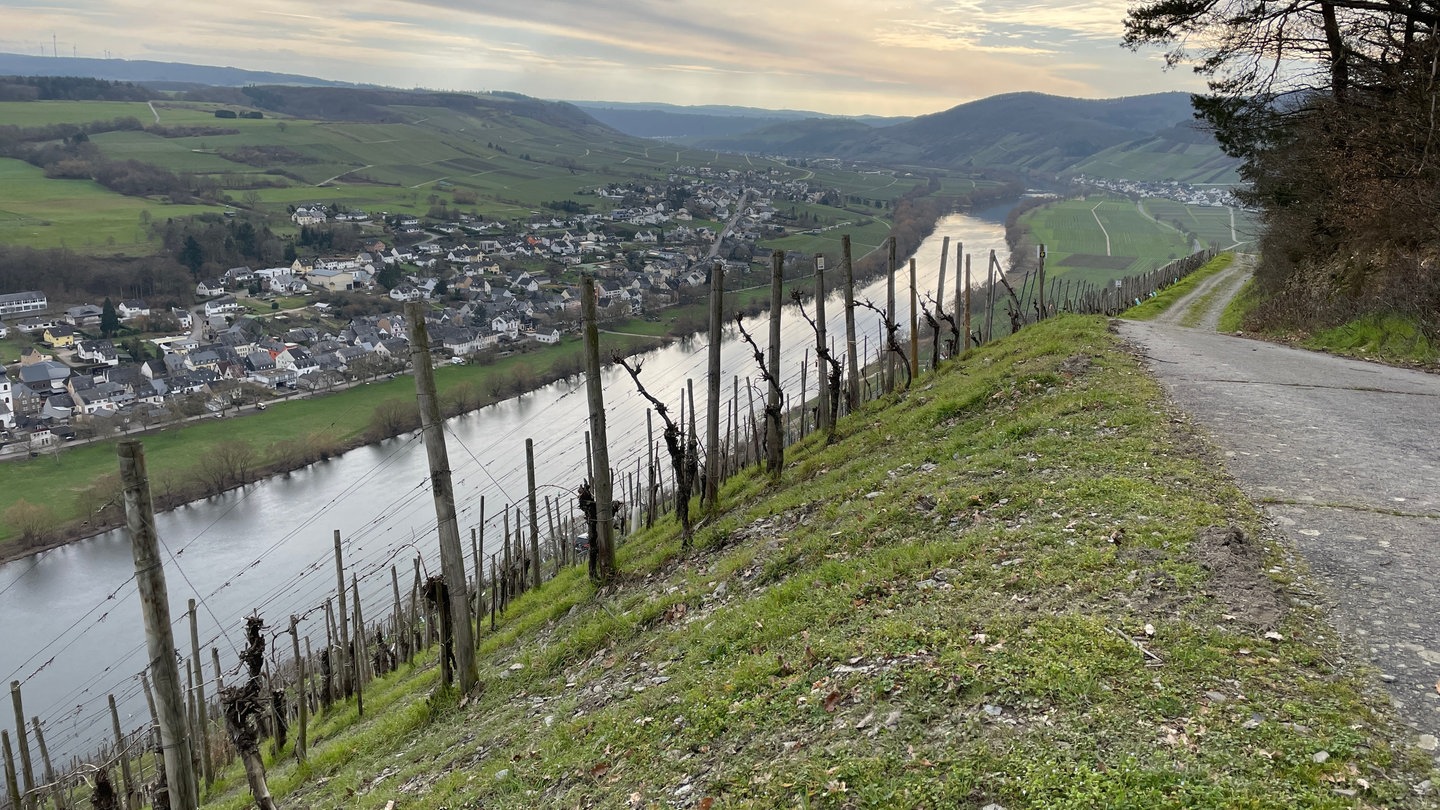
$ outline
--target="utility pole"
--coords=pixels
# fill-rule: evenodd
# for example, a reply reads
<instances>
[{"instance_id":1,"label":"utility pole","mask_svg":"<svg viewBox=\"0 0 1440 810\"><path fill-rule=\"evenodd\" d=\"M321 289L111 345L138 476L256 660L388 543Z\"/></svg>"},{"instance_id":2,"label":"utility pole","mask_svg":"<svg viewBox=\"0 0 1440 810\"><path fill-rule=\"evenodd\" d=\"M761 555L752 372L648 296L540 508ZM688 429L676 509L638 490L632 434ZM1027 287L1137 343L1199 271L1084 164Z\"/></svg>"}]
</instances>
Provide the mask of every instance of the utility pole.
<instances>
[{"instance_id":1,"label":"utility pole","mask_svg":"<svg viewBox=\"0 0 1440 810\"><path fill-rule=\"evenodd\" d=\"M467 695L477 684L475 650L465 578L464 556L460 540L451 475L445 444L423 307L418 301L406 304L406 314L410 329L412 361L422 426L422 433L428 457L439 532L442 572L446 584L460 692Z\"/></svg>"},{"instance_id":2,"label":"utility pole","mask_svg":"<svg viewBox=\"0 0 1440 810\"><path fill-rule=\"evenodd\" d=\"M168 781L171 810L196 810L199 802L195 792L196 784L186 731L186 706L182 691L172 630L168 597L153 513L153 505L142 444L136 440L123 440L117 444L125 508L146 635L149 670L154 676L161 742Z\"/></svg>"}]
</instances>

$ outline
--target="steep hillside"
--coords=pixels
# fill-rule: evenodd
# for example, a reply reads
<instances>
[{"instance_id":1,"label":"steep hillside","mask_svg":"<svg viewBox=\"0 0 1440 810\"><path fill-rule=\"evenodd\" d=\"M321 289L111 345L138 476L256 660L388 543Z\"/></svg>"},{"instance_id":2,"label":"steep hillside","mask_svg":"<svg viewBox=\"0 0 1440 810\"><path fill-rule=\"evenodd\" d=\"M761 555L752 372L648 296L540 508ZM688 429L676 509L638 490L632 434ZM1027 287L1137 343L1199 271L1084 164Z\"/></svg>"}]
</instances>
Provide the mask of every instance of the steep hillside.
<instances>
[{"instance_id":1,"label":"steep hillside","mask_svg":"<svg viewBox=\"0 0 1440 810\"><path fill-rule=\"evenodd\" d=\"M1105 100L1074 99L1035 93L1014 93L983 99L886 127L865 127L815 119L777 124L744 135L700 141L701 146L802 157L828 156L949 168L999 168L1057 174L1089 173L1098 176L1158 181L1182 172L1194 182L1230 182L1236 163L1222 155L1211 137L1189 125L1192 115L1187 93L1169 93Z\"/></svg>"},{"instance_id":2,"label":"steep hillside","mask_svg":"<svg viewBox=\"0 0 1440 810\"><path fill-rule=\"evenodd\" d=\"M790 110L776 110L718 105L684 106L647 103L590 102L571 102L594 118L617 130L636 137L669 139L689 143L710 139L743 135L772 125L808 119L830 119L843 118L878 127L893 124L908 119L898 118L831 116L813 112Z\"/></svg>"},{"instance_id":3,"label":"steep hillside","mask_svg":"<svg viewBox=\"0 0 1440 810\"><path fill-rule=\"evenodd\" d=\"M286 73L247 70L237 68L142 60L41 56L0 52L0 74L31 76L79 76L131 82L182 83L225 86L277 83L318 86L355 86L351 83Z\"/></svg>"},{"instance_id":4,"label":"steep hillside","mask_svg":"<svg viewBox=\"0 0 1440 810\"><path fill-rule=\"evenodd\" d=\"M270 777L284 807L623 807L1044 808L1421 807L1427 760L1403 743L1383 697L1313 610L1304 578L1189 427L1167 413L1158 388L1097 318L1062 317L975 352L888 404L876 403L842 422L832 445L813 438L792 449L778 484L753 471L726 483L719 512L704 519L694 551L681 552L672 520L622 542L620 585L597 593L577 567L515 602L480 639L481 689L463 702L436 689L437 674L430 656L367 689L363 722L348 703L316 721L309 765L278 756ZM247 807L233 769L215 808Z\"/></svg>"}]
</instances>

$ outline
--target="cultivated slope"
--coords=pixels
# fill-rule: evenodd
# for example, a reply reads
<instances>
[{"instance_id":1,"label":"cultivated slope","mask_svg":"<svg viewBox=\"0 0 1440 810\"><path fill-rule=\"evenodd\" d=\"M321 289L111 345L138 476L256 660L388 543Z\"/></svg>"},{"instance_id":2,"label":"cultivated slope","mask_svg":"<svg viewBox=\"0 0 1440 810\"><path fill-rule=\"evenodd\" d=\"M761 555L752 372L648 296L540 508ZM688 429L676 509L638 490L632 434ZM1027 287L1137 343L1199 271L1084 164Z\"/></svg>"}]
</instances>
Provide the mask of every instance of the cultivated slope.
<instances>
[{"instance_id":1,"label":"cultivated slope","mask_svg":"<svg viewBox=\"0 0 1440 810\"><path fill-rule=\"evenodd\" d=\"M367 720L352 726L353 708L317 723L311 765L271 770L284 807L515 807L1008 807L1423 807L1413 787L1424 778L1423 762L1397 746L1383 700L1305 603L1286 553L1258 533L1257 515L1186 426L1165 410L1157 387L1099 320L1065 316L973 353L889 405L875 404L844 420L831 447L813 439L793 449L779 484L748 473L725 486L722 509L699 530L697 549L682 553L669 520L621 546L622 584L597 594L575 569L519 600L481 640L482 690L464 703L436 694L433 663L405 670L366 693ZM243 807L247 800L233 787L218 806Z\"/></svg>"}]
</instances>

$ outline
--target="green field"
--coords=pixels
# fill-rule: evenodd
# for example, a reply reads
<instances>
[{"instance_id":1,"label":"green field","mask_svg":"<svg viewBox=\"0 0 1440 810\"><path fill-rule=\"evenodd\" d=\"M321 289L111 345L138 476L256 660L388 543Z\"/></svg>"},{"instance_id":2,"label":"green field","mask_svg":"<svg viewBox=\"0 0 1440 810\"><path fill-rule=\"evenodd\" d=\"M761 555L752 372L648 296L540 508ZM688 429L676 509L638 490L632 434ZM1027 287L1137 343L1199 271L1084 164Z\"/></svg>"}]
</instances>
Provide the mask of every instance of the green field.
<instances>
[{"instance_id":1,"label":"green field","mask_svg":"<svg viewBox=\"0 0 1440 810\"><path fill-rule=\"evenodd\" d=\"M67 248L87 253L141 255L152 253L154 246L139 221L142 210L157 219L186 216L216 209L204 206L164 204L146 199L119 195L89 180L59 180L46 178L42 170L22 161L0 158L0 243L43 248Z\"/></svg>"},{"instance_id":2,"label":"green field","mask_svg":"<svg viewBox=\"0 0 1440 810\"><path fill-rule=\"evenodd\" d=\"M1254 239L1257 224L1249 211L1237 208L1188 205L1172 200L1156 198L1148 198L1140 201L1146 212L1156 219L1180 229L1194 234L1208 247L1225 248L1250 242Z\"/></svg>"},{"instance_id":3,"label":"green field","mask_svg":"<svg viewBox=\"0 0 1440 810\"><path fill-rule=\"evenodd\" d=\"M1192 252L1190 240L1174 226L1152 219L1141 212L1134 201L1112 196L1092 195L1083 199L1060 201L1030 211L1021 219L1034 241L1047 246L1047 275L1095 285L1104 285L1115 279L1148 271Z\"/></svg>"},{"instance_id":4,"label":"green field","mask_svg":"<svg viewBox=\"0 0 1440 810\"><path fill-rule=\"evenodd\" d=\"M54 124L79 124L124 117L133 117L145 123L154 122L154 116L146 102L66 101L35 101L31 102L0 102L0 125L24 127L35 127Z\"/></svg>"}]
</instances>

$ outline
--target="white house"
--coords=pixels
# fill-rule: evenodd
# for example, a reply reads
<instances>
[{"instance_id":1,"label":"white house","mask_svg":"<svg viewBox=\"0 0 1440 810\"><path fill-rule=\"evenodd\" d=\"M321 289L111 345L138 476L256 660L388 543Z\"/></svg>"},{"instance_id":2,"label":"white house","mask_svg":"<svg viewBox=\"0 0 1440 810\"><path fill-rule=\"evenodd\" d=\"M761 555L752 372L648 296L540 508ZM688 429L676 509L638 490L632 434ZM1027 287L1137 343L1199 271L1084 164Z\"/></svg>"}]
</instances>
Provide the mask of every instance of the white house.
<instances>
[{"instance_id":1,"label":"white house","mask_svg":"<svg viewBox=\"0 0 1440 810\"><path fill-rule=\"evenodd\" d=\"M232 314L241 311L242 307L233 296L226 295L204 303L206 317L211 317L217 315Z\"/></svg>"},{"instance_id":2,"label":"white house","mask_svg":"<svg viewBox=\"0 0 1440 810\"><path fill-rule=\"evenodd\" d=\"M129 320L142 316L148 316L152 313L150 307L143 300L122 300L117 308L117 315L122 321Z\"/></svg>"}]
</instances>

